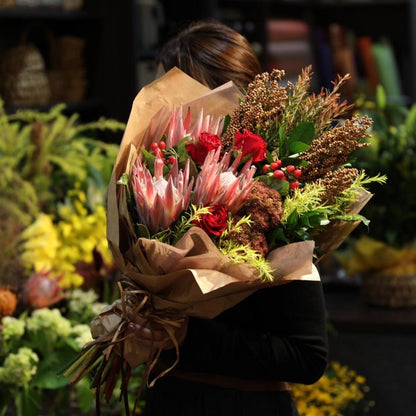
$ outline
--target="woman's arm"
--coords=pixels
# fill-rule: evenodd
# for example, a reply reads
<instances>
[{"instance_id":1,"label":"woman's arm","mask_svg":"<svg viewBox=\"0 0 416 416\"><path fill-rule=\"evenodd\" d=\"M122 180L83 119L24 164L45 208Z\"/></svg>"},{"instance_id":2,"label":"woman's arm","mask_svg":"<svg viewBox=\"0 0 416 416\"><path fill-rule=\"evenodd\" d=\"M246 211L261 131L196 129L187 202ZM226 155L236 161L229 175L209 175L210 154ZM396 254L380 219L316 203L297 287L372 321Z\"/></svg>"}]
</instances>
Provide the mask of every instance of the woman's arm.
<instances>
[{"instance_id":1,"label":"woman's arm","mask_svg":"<svg viewBox=\"0 0 416 416\"><path fill-rule=\"evenodd\" d=\"M191 318L189 322L188 331L181 350L179 366L183 371L206 372L245 378L277 380L309 384L319 379L327 365L327 334L325 306L321 282L303 281L295 281L288 284L262 290L252 295L235 307L213 320L207 320Z\"/></svg>"}]
</instances>

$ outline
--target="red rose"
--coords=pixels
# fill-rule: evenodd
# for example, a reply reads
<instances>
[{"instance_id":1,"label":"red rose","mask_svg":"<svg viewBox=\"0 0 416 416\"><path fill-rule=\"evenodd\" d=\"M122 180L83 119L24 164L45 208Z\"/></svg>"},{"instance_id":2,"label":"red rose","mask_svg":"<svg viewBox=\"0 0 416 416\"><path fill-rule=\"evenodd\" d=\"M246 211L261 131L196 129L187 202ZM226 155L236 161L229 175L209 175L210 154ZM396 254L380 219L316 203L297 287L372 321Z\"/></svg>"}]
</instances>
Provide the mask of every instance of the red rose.
<instances>
[{"instance_id":1,"label":"red rose","mask_svg":"<svg viewBox=\"0 0 416 416\"><path fill-rule=\"evenodd\" d=\"M217 135L204 132L200 134L200 136L196 142L190 141L186 144L186 149L193 161L194 161L200 166L202 166L208 153L213 150L217 149L222 144L220 139Z\"/></svg>"},{"instance_id":2,"label":"red rose","mask_svg":"<svg viewBox=\"0 0 416 416\"><path fill-rule=\"evenodd\" d=\"M219 204L215 204L209 208L209 214L204 214L200 216L200 221L195 222L195 225L203 229L207 234L216 236L220 236L225 229L226 229L227 223L228 214L226 209L223 205Z\"/></svg>"},{"instance_id":3,"label":"red rose","mask_svg":"<svg viewBox=\"0 0 416 416\"><path fill-rule=\"evenodd\" d=\"M251 155L253 163L262 161L266 159L267 144L261 136L257 135L246 129L245 129L243 133L237 131L235 138L235 150L241 150L243 157Z\"/></svg>"}]
</instances>

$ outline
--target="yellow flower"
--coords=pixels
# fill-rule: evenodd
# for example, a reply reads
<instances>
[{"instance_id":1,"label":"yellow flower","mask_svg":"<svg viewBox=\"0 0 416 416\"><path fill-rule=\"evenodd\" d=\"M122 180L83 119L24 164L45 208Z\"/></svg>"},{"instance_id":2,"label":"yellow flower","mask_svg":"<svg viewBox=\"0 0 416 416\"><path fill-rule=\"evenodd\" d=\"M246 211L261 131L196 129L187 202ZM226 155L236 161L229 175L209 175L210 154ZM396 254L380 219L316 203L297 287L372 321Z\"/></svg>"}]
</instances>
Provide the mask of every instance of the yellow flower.
<instances>
[{"instance_id":1,"label":"yellow flower","mask_svg":"<svg viewBox=\"0 0 416 416\"><path fill-rule=\"evenodd\" d=\"M104 206L97 206L94 212L89 213L83 204L86 199L85 194L78 189L70 193L73 205L67 205L60 208L58 221L54 223L51 217L45 214L41 214L35 223L26 229L22 236L22 245L23 251L22 260L26 266L38 272L42 270L51 270L51 276L64 275L60 284L70 287L77 287L83 284L83 277L76 272L75 265L81 261L88 263L93 261L93 250L97 248L105 261L109 265L113 264L112 256L107 244L106 231L106 212Z\"/></svg>"},{"instance_id":2,"label":"yellow flower","mask_svg":"<svg viewBox=\"0 0 416 416\"><path fill-rule=\"evenodd\" d=\"M60 247L59 236L50 216L44 214L40 214L36 221L22 232L21 238L23 251L21 258L22 263L28 267L32 266L35 271L48 270L52 268L56 255Z\"/></svg>"},{"instance_id":3,"label":"yellow flower","mask_svg":"<svg viewBox=\"0 0 416 416\"><path fill-rule=\"evenodd\" d=\"M300 416L341 416L344 409L352 402L358 402L362 400L369 388L365 384L365 378L346 366L342 366L339 362L331 362L325 374L313 385L292 384L292 388L293 396L297 406Z\"/></svg>"}]
</instances>

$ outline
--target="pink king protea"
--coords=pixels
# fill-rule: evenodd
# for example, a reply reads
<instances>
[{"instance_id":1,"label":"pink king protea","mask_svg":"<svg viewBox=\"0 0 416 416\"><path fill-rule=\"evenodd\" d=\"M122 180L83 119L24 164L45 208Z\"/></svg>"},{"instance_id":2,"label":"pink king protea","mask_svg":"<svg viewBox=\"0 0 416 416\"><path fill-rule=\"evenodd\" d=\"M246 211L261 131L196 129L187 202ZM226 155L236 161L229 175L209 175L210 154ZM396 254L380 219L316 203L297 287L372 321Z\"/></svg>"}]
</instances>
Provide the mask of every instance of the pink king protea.
<instances>
[{"instance_id":1,"label":"pink king protea","mask_svg":"<svg viewBox=\"0 0 416 416\"><path fill-rule=\"evenodd\" d=\"M174 161L167 180L163 176L163 168L164 164L162 158L157 156L155 160L154 171L154 177L150 172L142 163L139 158L133 168L133 176L132 185L136 203L136 208L139 216L142 223L148 227L150 232L154 233L160 230L167 229L179 216L184 211L189 207L193 181L189 176L189 161L187 162L184 170L179 170L177 160Z\"/></svg>"},{"instance_id":2,"label":"pink king protea","mask_svg":"<svg viewBox=\"0 0 416 416\"><path fill-rule=\"evenodd\" d=\"M230 166L230 154L226 152L220 161L220 154L221 150L219 147L217 150L209 152L205 159L204 164L195 184L192 202L196 205L206 205L222 204L232 213L237 213L243 205L245 200L253 185L253 178L256 168L251 165L251 161L247 162L237 175L237 169L241 161L241 153Z\"/></svg>"},{"instance_id":3,"label":"pink king protea","mask_svg":"<svg viewBox=\"0 0 416 416\"><path fill-rule=\"evenodd\" d=\"M219 118L214 121L213 117L209 115L204 116L203 109L201 109L194 127L190 131L190 108L188 110L184 120L182 107L178 107L180 109L174 108L167 133L166 145L168 149L178 144L179 141L185 137L190 137L195 140L197 140L202 132L214 134L220 136L223 126L224 118Z\"/></svg>"},{"instance_id":4,"label":"pink king protea","mask_svg":"<svg viewBox=\"0 0 416 416\"><path fill-rule=\"evenodd\" d=\"M25 303L32 308L36 309L41 308L48 307L60 301L65 298L65 288L59 284L63 277L62 275L58 277L53 277L50 271L42 270L42 271L32 274L25 283L22 290L22 298Z\"/></svg>"}]
</instances>

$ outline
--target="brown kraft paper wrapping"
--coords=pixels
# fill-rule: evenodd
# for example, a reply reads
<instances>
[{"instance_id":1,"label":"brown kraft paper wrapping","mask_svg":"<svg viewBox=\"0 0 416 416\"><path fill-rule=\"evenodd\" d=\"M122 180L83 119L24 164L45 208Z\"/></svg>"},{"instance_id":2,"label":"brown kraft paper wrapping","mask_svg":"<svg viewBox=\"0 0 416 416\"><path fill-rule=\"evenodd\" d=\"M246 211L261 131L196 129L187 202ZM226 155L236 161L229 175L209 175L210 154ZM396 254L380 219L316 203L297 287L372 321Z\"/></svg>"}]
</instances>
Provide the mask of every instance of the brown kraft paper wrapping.
<instances>
[{"instance_id":1,"label":"brown kraft paper wrapping","mask_svg":"<svg viewBox=\"0 0 416 416\"><path fill-rule=\"evenodd\" d=\"M206 318L213 318L225 310L237 304L256 290L297 280L319 280L319 275L313 263L314 241L308 241L290 244L272 251L268 256L275 278L273 282L262 282L252 268L244 264L234 264L221 254L207 234L202 229L195 227L189 230L174 247L155 240L135 237L127 206L125 186L115 184L124 172L130 173L131 165L139 154L142 145L149 145L151 141L159 140L167 126L172 108L181 105L185 108L191 108L191 116L195 120L201 107L208 114L218 117L231 113L238 104L240 92L231 82L211 91L176 68L142 89L134 101L130 116L114 168L108 192L108 202L107 235L110 248L124 278L151 296L152 316L162 320L173 311L178 318L185 315ZM123 312L122 304L118 301L105 310L92 324L95 339L115 330L123 320L135 320L136 311L128 302ZM148 352L134 354L137 347L132 337L124 342L124 357L134 366L147 361Z\"/></svg>"}]
</instances>

